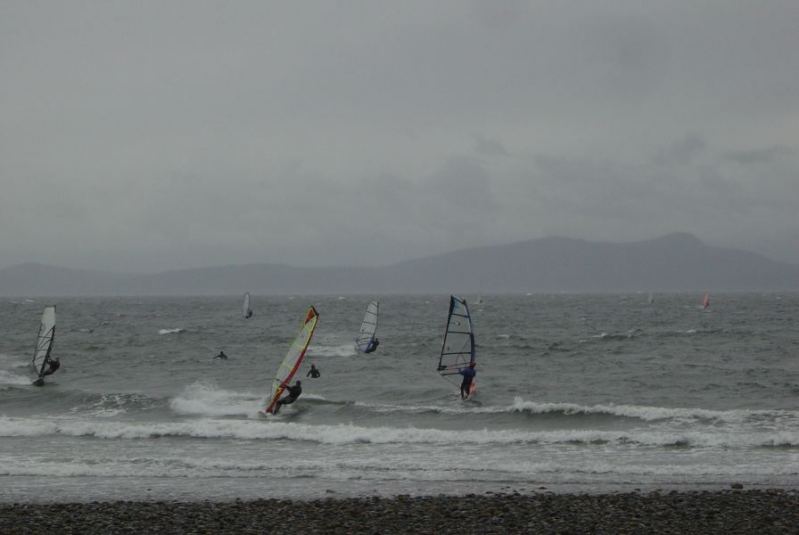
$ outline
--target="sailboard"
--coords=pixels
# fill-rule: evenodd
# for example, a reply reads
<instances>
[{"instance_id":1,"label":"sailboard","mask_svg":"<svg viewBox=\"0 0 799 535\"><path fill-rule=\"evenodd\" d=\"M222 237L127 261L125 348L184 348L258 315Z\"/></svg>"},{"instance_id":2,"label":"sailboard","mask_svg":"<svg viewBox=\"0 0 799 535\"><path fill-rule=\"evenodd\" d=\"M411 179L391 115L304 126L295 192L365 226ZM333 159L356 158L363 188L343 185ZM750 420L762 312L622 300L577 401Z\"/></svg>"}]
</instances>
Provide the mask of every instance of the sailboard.
<instances>
[{"instance_id":1,"label":"sailboard","mask_svg":"<svg viewBox=\"0 0 799 535\"><path fill-rule=\"evenodd\" d=\"M242 313L244 318L248 318L252 317L253 313L250 304L251 300L249 291L244 294L242 309Z\"/></svg>"},{"instance_id":2,"label":"sailboard","mask_svg":"<svg viewBox=\"0 0 799 535\"><path fill-rule=\"evenodd\" d=\"M460 369L467 367L476 361L475 341L472 322L467 304L465 300L456 296L451 295L447 323L442 344L437 371L443 376L458 374ZM471 395L476 389L476 378L471 385L469 394Z\"/></svg>"},{"instance_id":3,"label":"sailboard","mask_svg":"<svg viewBox=\"0 0 799 535\"><path fill-rule=\"evenodd\" d=\"M368 305L357 337L355 341L355 345L357 350L364 353L372 353L377 347L378 342L376 338L376 332L378 325L379 305L379 301L371 301Z\"/></svg>"},{"instance_id":4,"label":"sailboard","mask_svg":"<svg viewBox=\"0 0 799 535\"><path fill-rule=\"evenodd\" d=\"M56 318L55 311L55 306L47 306L43 312L35 349L32 360L32 365L34 372L41 379L50 360L50 357L54 342Z\"/></svg>"},{"instance_id":5,"label":"sailboard","mask_svg":"<svg viewBox=\"0 0 799 535\"><path fill-rule=\"evenodd\" d=\"M710 306L710 302L709 293L705 292L703 299L702 304L703 309L707 310Z\"/></svg>"},{"instance_id":6,"label":"sailboard","mask_svg":"<svg viewBox=\"0 0 799 535\"><path fill-rule=\"evenodd\" d=\"M272 387L266 407L261 412L264 414L273 414L276 403L282 395L287 385L295 375L302 363L316 327L319 315L312 305L308 310L302 328L294 340L281 364L278 368L272 383Z\"/></svg>"}]
</instances>

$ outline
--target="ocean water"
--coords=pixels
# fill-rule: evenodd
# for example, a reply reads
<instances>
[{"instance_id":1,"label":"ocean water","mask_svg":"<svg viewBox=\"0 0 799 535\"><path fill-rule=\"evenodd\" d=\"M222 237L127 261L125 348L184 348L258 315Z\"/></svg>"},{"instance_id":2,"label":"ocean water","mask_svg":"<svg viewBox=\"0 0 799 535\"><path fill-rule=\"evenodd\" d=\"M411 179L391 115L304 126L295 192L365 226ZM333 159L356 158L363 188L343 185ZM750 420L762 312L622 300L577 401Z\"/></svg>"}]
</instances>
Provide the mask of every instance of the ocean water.
<instances>
[{"instance_id":1,"label":"ocean water","mask_svg":"<svg viewBox=\"0 0 799 535\"><path fill-rule=\"evenodd\" d=\"M131 499L211 499L460 493L495 491L601 491L665 488L727 488L736 481L748 487L799 487L799 294L713 294L711 309L701 311L699 294L656 295L651 305L645 295L603 295L465 296L470 302L478 346L478 393L473 401L460 401L457 382L444 380L435 372L449 296L381 297L380 348L371 355L356 354L352 345L368 300L378 296L306 297L253 296L254 318L242 319L240 296L207 298L1 299L0 304L0 501ZM321 320L302 369L304 395L275 418L258 418L273 376L311 303L317 306ZM29 363L43 306L57 304L56 354L63 366L42 388L32 387ZM312 361L323 372L318 380L304 377ZM226 361L212 359L221 348L231 357Z\"/></svg>"}]
</instances>

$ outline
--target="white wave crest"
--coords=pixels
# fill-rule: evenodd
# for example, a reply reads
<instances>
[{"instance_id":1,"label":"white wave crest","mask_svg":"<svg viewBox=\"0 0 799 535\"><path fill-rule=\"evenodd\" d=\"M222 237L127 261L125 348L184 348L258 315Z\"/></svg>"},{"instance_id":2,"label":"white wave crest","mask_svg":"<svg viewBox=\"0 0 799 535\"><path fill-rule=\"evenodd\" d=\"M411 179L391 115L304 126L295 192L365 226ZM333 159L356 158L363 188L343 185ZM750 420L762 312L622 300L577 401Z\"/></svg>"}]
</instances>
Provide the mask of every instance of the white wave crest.
<instances>
[{"instance_id":1,"label":"white wave crest","mask_svg":"<svg viewBox=\"0 0 799 535\"><path fill-rule=\"evenodd\" d=\"M173 328L171 329L160 329L158 332L159 335L163 335L180 333L185 331L185 329L181 328Z\"/></svg>"},{"instance_id":2,"label":"white wave crest","mask_svg":"<svg viewBox=\"0 0 799 535\"><path fill-rule=\"evenodd\" d=\"M632 418L650 422L664 420L688 421L700 419L726 423L752 423L758 421L778 421L785 425L787 421L799 423L799 411L781 410L731 410L725 411L696 408L675 408L629 405L593 405L589 406L571 403L527 401L517 396L511 405L473 407L468 405L454 406L426 405L407 405L354 402L355 407L363 407L375 412L388 413L394 412L415 413L433 412L445 414L487 414L510 413L581 415L605 415Z\"/></svg>"},{"instance_id":3,"label":"white wave crest","mask_svg":"<svg viewBox=\"0 0 799 535\"><path fill-rule=\"evenodd\" d=\"M492 445L515 444L615 444L624 446L697 447L749 448L754 447L799 447L799 431L773 431L743 432L739 429L725 431L711 428L699 431L667 431L641 430L611 431L589 430L524 431L516 430L473 430L469 432L423 428L364 427L352 425L314 425L287 423L277 421L204 419L182 422L138 423L72 419L39 419L0 417L0 437L63 435L79 437L87 436L105 439L143 439L164 437L229 438L249 440L278 440L303 441L334 445L351 444L429 444L459 446L466 444Z\"/></svg>"},{"instance_id":4,"label":"white wave crest","mask_svg":"<svg viewBox=\"0 0 799 535\"><path fill-rule=\"evenodd\" d=\"M5 385L30 385L32 381L28 377L4 370L0 370L0 384Z\"/></svg>"},{"instance_id":5,"label":"white wave crest","mask_svg":"<svg viewBox=\"0 0 799 535\"><path fill-rule=\"evenodd\" d=\"M349 357L357 355L354 343L350 343L336 346L316 345L310 346L308 350L308 357Z\"/></svg>"},{"instance_id":6,"label":"white wave crest","mask_svg":"<svg viewBox=\"0 0 799 535\"><path fill-rule=\"evenodd\" d=\"M558 412L568 415L577 414L605 414L639 419L646 421L652 421L670 419L702 419L713 420L730 423L739 423L755 418L778 419L795 419L799 422L799 411L777 410L749 410L743 409L726 411L696 408L676 408L630 405L597 405L587 406L569 403L546 403L526 401L519 397L515 397L511 408L512 412L527 412L537 414L553 413Z\"/></svg>"},{"instance_id":7,"label":"white wave crest","mask_svg":"<svg viewBox=\"0 0 799 535\"><path fill-rule=\"evenodd\" d=\"M259 396L249 393L234 392L217 388L211 384L203 383L195 383L188 386L177 396L170 401L170 408L176 413L186 415L213 416L252 416L253 412L258 408L263 400L263 396Z\"/></svg>"}]
</instances>

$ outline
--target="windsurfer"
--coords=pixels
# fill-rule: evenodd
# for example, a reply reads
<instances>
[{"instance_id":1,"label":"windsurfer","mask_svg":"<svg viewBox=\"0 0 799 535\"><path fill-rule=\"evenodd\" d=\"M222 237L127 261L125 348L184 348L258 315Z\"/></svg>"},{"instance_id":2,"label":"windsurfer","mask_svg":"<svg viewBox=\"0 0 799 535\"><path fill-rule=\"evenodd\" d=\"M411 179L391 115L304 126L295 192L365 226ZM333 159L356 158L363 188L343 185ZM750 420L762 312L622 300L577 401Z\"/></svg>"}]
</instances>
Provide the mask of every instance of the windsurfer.
<instances>
[{"instance_id":1,"label":"windsurfer","mask_svg":"<svg viewBox=\"0 0 799 535\"><path fill-rule=\"evenodd\" d=\"M284 386L288 392L288 395L282 399L278 400L275 405L273 414L277 414L279 411L282 405L290 404L295 402L299 397L302 394L301 381L297 380L294 386L289 386L285 383Z\"/></svg>"},{"instance_id":2,"label":"windsurfer","mask_svg":"<svg viewBox=\"0 0 799 535\"><path fill-rule=\"evenodd\" d=\"M315 364L312 363L310 369L306 375L306 377L317 378L319 378L321 374L320 375L320 371L316 368Z\"/></svg>"},{"instance_id":3,"label":"windsurfer","mask_svg":"<svg viewBox=\"0 0 799 535\"><path fill-rule=\"evenodd\" d=\"M253 316L253 312L252 310L248 310L245 316L245 318L251 318Z\"/></svg>"},{"instance_id":4,"label":"windsurfer","mask_svg":"<svg viewBox=\"0 0 799 535\"><path fill-rule=\"evenodd\" d=\"M374 338L369 344L369 345L364 351L364 353L369 353L374 352L377 348L380 342L377 338Z\"/></svg>"},{"instance_id":5,"label":"windsurfer","mask_svg":"<svg viewBox=\"0 0 799 535\"><path fill-rule=\"evenodd\" d=\"M221 350L219 354L214 357L214 359L228 360L228 356Z\"/></svg>"},{"instance_id":6,"label":"windsurfer","mask_svg":"<svg viewBox=\"0 0 799 535\"><path fill-rule=\"evenodd\" d=\"M462 368L458 370L458 373L463 376L463 378L460 389L461 398L466 399L469 395L469 391L474 378L476 374L475 366L475 362L471 362L467 368Z\"/></svg>"},{"instance_id":7,"label":"windsurfer","mask_svg":"<svg viewBox=\"0 0 799 535\"><path fill-rule=\"evenodd\" d=\"M60 367L60 360L57 358L51 359L48 363L48 369L43 372L40 377L43 377L55 373Z\"/></svg>"}]
</instances>

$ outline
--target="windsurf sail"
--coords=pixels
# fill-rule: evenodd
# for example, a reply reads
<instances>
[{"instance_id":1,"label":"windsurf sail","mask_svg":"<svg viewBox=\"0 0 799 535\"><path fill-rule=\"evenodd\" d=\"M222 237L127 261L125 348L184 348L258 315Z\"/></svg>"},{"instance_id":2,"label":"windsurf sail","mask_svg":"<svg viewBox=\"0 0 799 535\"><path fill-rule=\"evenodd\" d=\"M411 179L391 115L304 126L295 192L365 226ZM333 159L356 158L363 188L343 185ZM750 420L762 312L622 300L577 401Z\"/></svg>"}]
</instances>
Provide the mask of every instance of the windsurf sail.
<instances>
[{"instance_id":1,"label":"windsurf sail","mask_svg":"<svg viewBox=\"0 0 799 535\"><path fill-rule=\"evenodd\" d=\"M253 314L250 304L251 299L249 294L251 293L247 292L244 294L244 298L242 306L242 313L245 318L250 318Z\"/></svg>"},{"instance_id":2,"label":"windsurf sail","mask_svg":"<svg viewBox=\"0 0 799 535\"><path fill-rule=\"evenodd\" d=\"M475 345L472 322L466 301L454 295L450 297L448 318L437 369L442 376L457 374L459 369L467 367L471 363L475 363Z\"/></svg>"},{"instance_id":3,"label":"windsurf sail","mask_svg":"<svg viewBox=\"0 0 799 535\"><path fill-rule=\"evenodd\" d=\"M649 292L648 297L648 304L652 304L654 301L654 297L652 292Z\"/></svg>"},{"instance_id":4,"label":"windsurf sail","mask_svg":"<svg viewBox=\"0 0 799 535\"><path fill-rule=\"evenodd\" d=\"M276 402L279 400L285 389L285 385L289 383L296 373L301 365L312 337L318 321L318 314L315 308L311 306L308 311L302 327L299 333L290 347L284 359L278 368L272 384L272 389L264 412L269 413L273 413Z\"/></svg>"},{"instance_id":5,"label":"windsurf sail","mask_svg":"<svg viewBox=\"0 0 799 535\"><path fill-rule=\"evenodd\" d=\"M703 299L702 306L703 304L703 309L705 309L709 308L710 304L709 292L705 292Z\"/></svg>"},{"instance_id":6,"label":"windsurf sail","mask_svg":"<svg viewBox=\"0 0 799 535\"><path fill-rule=\"evenodd\" d=\"M36 346L32 361L32 366L36 374L41 377L49 360L54 342L55 326L56 321L55 310L55 306L49 306L44 309L42 316Z\"/></svg>"},{"instance_id":7,"label":"windsurf sail","mask_svg":"<svg viewBox=\"0 0 799 535\"><path fill-rule=\"evenodd\" d=\"M368 305L360 328L358 336L355 341L356 349L361 352L370 352L374 350L375 346L375 336L378 325L379 305L379 301L371 301Z\"/></svg>"}]
</instances>

